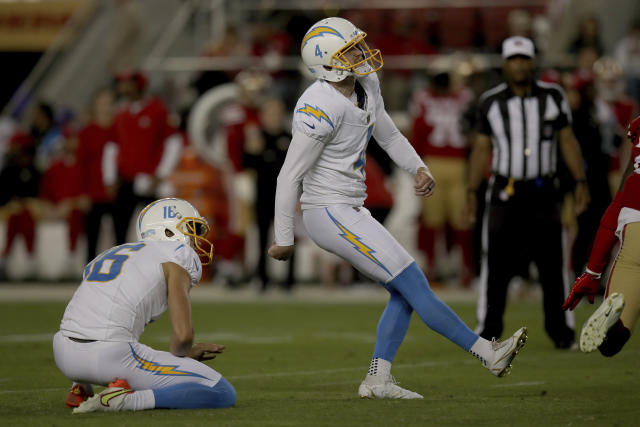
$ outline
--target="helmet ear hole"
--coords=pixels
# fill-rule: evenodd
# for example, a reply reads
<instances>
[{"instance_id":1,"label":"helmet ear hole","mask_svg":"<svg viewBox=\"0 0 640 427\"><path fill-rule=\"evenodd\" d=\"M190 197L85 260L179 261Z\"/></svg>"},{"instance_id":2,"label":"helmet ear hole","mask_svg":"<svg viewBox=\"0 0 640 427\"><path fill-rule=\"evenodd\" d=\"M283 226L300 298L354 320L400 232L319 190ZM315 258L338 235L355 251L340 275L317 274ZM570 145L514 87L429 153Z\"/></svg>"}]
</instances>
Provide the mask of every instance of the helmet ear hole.
<instances>
[{"instance_id":1,"label":"helmet ear hole","mask_svg":"<svg viewBox=\"0 0 640 427\"><path fill-rule=\"evenodd\" d=\"M165 236L168 237L173 237L174 235L174 234L171 230L167 229L165 229Z\"/></svg>"}]
</instances>

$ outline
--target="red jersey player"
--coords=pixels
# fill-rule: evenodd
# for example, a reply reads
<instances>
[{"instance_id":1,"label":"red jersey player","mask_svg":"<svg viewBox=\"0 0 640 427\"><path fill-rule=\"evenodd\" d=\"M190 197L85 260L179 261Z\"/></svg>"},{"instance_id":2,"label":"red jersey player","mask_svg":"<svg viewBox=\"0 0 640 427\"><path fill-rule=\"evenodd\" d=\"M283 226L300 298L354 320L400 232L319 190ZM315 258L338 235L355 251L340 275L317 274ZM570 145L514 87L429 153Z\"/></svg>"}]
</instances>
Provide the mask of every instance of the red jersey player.
<instances>
[{"instance_id":1,"label":"red jersey player","mask_svg":"<svg viewBox=\"0 0 640 427\"><path fill-rule=\"evenodd\" d=\"M610 275L603 304L591 315L583 327L580 339L580 347L583 352L590 352L597 349L605 356L611 357L619 352L629 338L640 311L640 241L640 115L629 125L628 136L632 144L631 157L624 173L622 183L616 197L603 216L601 222L586 270L575 282L562 308L573 310L584 295L592 303L599 287L599 280L617 236L620 241L620 249Z\"/></svg>"},{"instance_id":2,"label":"red jersey player","mask_svg":"<svg viewBox=\"0 0 640 427\"><path fill-rule=\"evenodd\" d=\"M448 72L440 72L433 77L431 86L414 94L409 110L413 120L411 141L417 153L427 161L433 174L438 177L439 191L424 199L418 241L419 248L426 253L428 264L427 268L431 273L435 266L435 245L436 235L444 231L447 224L453 231L455 240L462 252L464 268L461 279L466 286L470 283L473 260L471 248L471 232L463 214L467 193L466 185L468 142L461 129L460 123L463 115L473 98L473 93L468 88L453 89Z\"/></svg>"},{"instance_id":3,"label":"red jersey player","mask_svg":"<svg viewBox=\"0 0 640 427\"><path fill-rule=\"evenodd\" d=\"M146 204L154 200L157 183L168 176L178 164L183 143L182 139L170 122L167 108L161 99L151 96L146 96L147 80L144 74L137 72L127 72L116 75L117 91L122 98L126 99L126 104L117 114L114 121L114 128L117 147L117 166L119 185L116 200L118 206L116 222L116 240L118 244L124 244L130 219L137 205L141 203ZM104 154L111 160L111 156ZM111 164L110 160L104 163Z\"/></svg>"},{"instance_id":4,"label":"red jersey player","mask_svg":"<svg viewBox=\"0 0 640 427\"><path fill-rule=\"evenodd\" d=\"M92 103L91 114L91 120L78 134L78 141L77 157L82 173L82 182L84 186L84 191L91 200L91 207L87 213L86 224L88 248L87 253L88 263L97 256L97 244L103 216L110 215L115 221L114 214L116 209L115 198L115 187L106 187L103 167L105 148L108 144L116 141L115 132L113 127L114 95L110 89L102 89L96 93ZM115 181L115 176L110 179ZM112 173L115 175L115 167Z\"/></svg>"}]
</instances>

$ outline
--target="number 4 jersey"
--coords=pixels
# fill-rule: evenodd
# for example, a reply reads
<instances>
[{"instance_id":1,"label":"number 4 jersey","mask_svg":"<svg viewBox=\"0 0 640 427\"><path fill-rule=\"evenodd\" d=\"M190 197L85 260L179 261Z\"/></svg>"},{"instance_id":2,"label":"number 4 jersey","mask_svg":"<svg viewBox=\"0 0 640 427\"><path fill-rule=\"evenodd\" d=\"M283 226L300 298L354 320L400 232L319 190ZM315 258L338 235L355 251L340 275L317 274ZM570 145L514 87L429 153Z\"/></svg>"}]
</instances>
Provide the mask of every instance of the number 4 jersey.
<instances>
[{"instance_id":1,"label":"number 4 jersey","mask_svg":"<svg viewBox=\"0 0 640 427\"><path fill-rule=\"evenodd\" d=\"M397 129L385 111L378 78L374 73L357 79L356 89L349 99L325 80L317 80L301 95L294 110L292 126L294 140L298 132L323 143L324 148L310 170L306 171L303 180L303 192L300 199L303 209L328 206L334 204L346 204L361 207L366 197L365 175L364 171L367 146L372 135L393 158L392 145L407 145L394 151L402 151L407 162L402 162L403 158L394 160L413 174L424 164ZM290 159L289 163L299 163Z\"/></svg>"},{"instance_id":2,"label":"number 4 jersey","mask_svg":"<svg viewBox=\"0 0 640 427\"><path fill-rule=\"evenodd\" d=\"M65 336L92 340L129 342L138 340L147 324L157 319L168 308L167 288L162 267L162 263L171 262L183 267L190 275L192 286L200 281L202 270L201 263L195 251L185 243L164 241L143 241L118 246L105 251L88 264L83 275L83 280L66 309L61 324L60 329Z\"/></svg>"}]
</instances>

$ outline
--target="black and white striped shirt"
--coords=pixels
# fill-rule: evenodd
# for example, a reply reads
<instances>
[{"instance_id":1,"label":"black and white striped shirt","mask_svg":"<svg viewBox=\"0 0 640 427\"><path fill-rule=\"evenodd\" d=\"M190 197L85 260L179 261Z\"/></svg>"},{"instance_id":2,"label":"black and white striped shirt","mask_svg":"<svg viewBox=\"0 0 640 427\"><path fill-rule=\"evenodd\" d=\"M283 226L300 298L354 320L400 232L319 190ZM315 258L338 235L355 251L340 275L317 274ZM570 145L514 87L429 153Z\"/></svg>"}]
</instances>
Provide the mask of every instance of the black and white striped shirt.
<instances>
[{"instance_id":1,"label":"black and white striped shirt","mask_svg":"<svg viewBox=\"0 0 640 427\"><path fill-rule=\"evenodd\" d=\"M559 130L571 124L571 113L563 91L558 85L536 81L532 84L531 93L524 97L517 96L505 82L485 92L480 98L477 125L477 131L491 137L493 149L492 174L522 180L527 180L555 175L557 162L557 136Z\"/></svg>"}]
</instances>

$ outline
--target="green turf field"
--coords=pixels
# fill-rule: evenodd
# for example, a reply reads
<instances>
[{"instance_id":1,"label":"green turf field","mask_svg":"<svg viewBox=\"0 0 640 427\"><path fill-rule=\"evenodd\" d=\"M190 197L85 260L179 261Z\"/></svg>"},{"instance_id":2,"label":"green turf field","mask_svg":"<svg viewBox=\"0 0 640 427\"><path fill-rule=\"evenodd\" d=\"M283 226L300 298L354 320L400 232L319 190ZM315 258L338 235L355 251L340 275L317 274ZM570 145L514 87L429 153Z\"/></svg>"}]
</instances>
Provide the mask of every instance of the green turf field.
<instances>
[{"instance_id":1,"label":"green turf field","mask_svg":"<svg viewBox=\"0 0 640 427\"><path fill-rule=\"evenodd\" d=\"M541 305L537 303L512 303L507 314L507 327L509 331L523 324L529 326L529 342L515 362L511 376L501 379L493 377L473 358L428 329L414 316L408 335L396 358L393 372L401 385L425 395L422 401L374 401L357 399L357 387L365 374L373 347L376 323L384 304L238 303L195 303L193 310L197 338L227 345L227 352L210 363L236 386L238 402L235 408L223 410L158 410L135 413L103 413L73 416L63 403L69 383L54 365L50 337L57 329L65 304L61 302L0 303L0 424L5 426L24 425L143 425L290 426L329 425L333 426L408 425L523 425L624 426L640 424L639 371L640 340L633 336L627 347L615 359L606 359L598 355L554 350L542 329ZM147 329L142 341L159 349L168 349L169 326L166 315ZM456 304L452 307L468 322L473 323L473 306ZM591 309L582 306L576 313L580 326Z\"/></svg>"}]
</instances>

